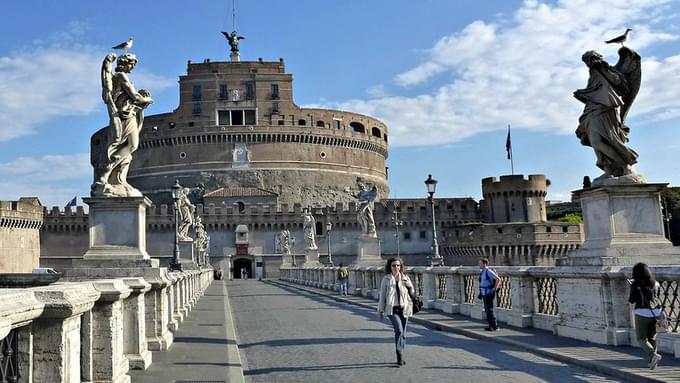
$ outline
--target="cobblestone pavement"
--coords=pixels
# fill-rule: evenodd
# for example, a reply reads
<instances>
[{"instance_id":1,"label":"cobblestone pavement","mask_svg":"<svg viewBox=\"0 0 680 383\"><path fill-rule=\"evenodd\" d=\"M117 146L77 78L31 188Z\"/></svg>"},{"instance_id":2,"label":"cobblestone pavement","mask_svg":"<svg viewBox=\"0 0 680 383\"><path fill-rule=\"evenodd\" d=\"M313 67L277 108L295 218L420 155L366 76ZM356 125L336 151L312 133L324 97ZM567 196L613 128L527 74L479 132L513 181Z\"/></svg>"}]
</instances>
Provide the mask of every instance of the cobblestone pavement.
<instances>
[{"instance_id":1,"label":"cobblestone pavement","mask_svg":"<svg viewBox=\"0 0 680 383\"><path fill-rule=\"evenodd\" d=\"M518 348L429 329L417 324L409 324L407 329L406 366L398 367L394 364L395 358L392 329L387 320L379 321L374 311L298 290L253 280L229 282L227 286L233 313L246 382L351 382L355 383L394 382L553 382L614 382L619 380L591 371L538 356Z\"/></svg>"}]
</instances>

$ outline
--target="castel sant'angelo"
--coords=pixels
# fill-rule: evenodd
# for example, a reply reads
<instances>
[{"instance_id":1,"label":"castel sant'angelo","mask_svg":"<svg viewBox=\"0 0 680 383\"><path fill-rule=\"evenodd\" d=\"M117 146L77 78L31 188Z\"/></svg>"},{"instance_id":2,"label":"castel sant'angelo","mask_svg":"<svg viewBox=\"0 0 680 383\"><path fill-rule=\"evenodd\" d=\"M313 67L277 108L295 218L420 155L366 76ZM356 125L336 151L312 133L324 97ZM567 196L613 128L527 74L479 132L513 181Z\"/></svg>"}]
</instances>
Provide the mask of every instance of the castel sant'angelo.
<instances>
[{"instance_id":1,"label":"castel sant'angelo","mask_svg":"<svg viewBox=\"0 0 680 383\"><path fill-rule=\"evenodd\" d=\"M231 272L238 278L241 270L251 276L277 277L281 266L295 262L329 263L331 253L334 263L353 263L370 253L375 261L400 254L408 264L425 265L433 253L433 212L440 252L446 265L476 264L478 257L487 257L497 264L550 264L583 241L581 225L546 221L545 193L550 181L543 175L512 175L483 181L483 201L466 198L434 198L432 206L427 199L387 199L388 127L376 118L346 111L300 107L294 103L293 76L285 70L284 59L242 61L237 40L231 40L230 61L205 60L187 64L187 73L179 78L179 106L172 112L146 116L127 175L127 182L152 201L145 214L146 252L166 266L172 261L177 218L173 212L172 185L181 184L194 206L194 223L200 218L208 238L201 261ZM45 209L40 235L40 265L59 269L68 266L88 251L88 215L82 207ZM108 148L106 127L91 137L92 159L97 174L96 162ZM371 196L371 223L367 226L363 209L360 194ZM317 243L310 249L310 226ZM198 237L195 226L183 234ZM182 257L193 251L182 249Z\"/></svg>"}]
</instances>

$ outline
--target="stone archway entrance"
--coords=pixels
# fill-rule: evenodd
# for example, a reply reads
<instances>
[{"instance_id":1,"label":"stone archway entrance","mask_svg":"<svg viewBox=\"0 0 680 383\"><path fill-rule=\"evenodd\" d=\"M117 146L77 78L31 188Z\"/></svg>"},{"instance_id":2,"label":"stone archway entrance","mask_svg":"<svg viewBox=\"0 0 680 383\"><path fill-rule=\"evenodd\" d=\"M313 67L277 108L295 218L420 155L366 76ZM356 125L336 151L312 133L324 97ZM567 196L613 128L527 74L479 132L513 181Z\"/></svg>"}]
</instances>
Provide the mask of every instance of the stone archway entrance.
<instances>
[{"instance_id":1,"label":"stone archway entrance","mask_svg":"<svg viewBox=\"0 0 680 383\"><path fill-rule=\"evenodd\" d=\"M240 258L233 261L233 268L232 270L234 279L242 279L241 273L243 268L247 274L248 278L252 278L254 277L253 273L252 260L244 258Z\"/></svg>"}]
</instances>

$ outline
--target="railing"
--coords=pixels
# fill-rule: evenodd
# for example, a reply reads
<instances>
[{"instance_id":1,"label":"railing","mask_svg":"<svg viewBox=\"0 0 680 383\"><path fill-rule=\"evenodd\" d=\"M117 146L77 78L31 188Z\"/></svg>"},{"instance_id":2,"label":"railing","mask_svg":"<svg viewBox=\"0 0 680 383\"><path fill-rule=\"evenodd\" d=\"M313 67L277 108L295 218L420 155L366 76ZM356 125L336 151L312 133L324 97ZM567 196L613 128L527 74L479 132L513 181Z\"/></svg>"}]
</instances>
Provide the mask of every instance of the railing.
<instances>
[{"instance_id":1,"label":"railing","mask_svg":"<svg viewBox=\"0 0 680 383\"><path fill-rule=\"evenodd\" d=\"M574 268L546 267L496 267L502 283L496 292L496 315L499 321L515 326L540 328L564 336L601 343L628 344L635 342L635 330L628 302L628 282L632 271L632 267L578 269ZM426 308L467 315L479 319L483 317L482 303L477 297L479 293L479 269L475 267L409 267L404 270L413 283L417 294L422 297ZM660 350L668 352L680 349L680 267L652 267L661 287L658 302L670 319L669 333L658 334ZM384 270L374 267L358 267L351 269L350 290L357 294L376 297L375 290L384 274ZM321 273L330 267L309 268L308 273Z\"/></svg>"},{"instance_id":2,"label":"railing","mask_svg":"<svg viewBox=\"0 0 680 383\"><path fill-rule=\"evenodd\" d=\"M536 297L538 304L537 312L542 314L553 315L557 315L559 314L557 299L557 282L554 278L548 277L545 277L536 279Z\"/></svg>"},{"instance_id":3,"label":"railing","mask_svg":"<svg viewBox=\"0 0 680 383\"><path fill-rule=\"evenodd\" d=\"M680 284L677 280L659 280L660 286L661 286L659 296L659 303L669 319L670 331L675 332L680 332L680 300L678 296L680 292L679 290Z\"/></svg>"},{"instance_id":4,"label":"railing","mask_svg":"<svg viewBox=\"0 0 680 383\"><path fill-rule=\"evenodd\" d=\"M20 375L19 377L18 352L18 344L17 337L18 337L16 329L12 329L4 339L0 340L0 382L5 383L14 383L19 381Z\"/></svg>"}]
</instances>

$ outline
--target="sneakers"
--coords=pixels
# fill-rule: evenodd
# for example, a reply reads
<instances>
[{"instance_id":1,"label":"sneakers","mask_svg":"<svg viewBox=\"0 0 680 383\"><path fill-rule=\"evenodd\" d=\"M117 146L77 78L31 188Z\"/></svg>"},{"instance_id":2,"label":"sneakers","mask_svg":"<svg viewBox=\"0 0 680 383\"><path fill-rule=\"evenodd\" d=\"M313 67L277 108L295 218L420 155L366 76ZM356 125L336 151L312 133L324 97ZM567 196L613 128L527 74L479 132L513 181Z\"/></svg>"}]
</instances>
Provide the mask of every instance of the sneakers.
<instances>
[{"instance_id":1,"label":"sneakers","mask_svg":"<svg viewBox=\"0 0 680 383\"><path fill-rule=\"evenodd\" d=\"M658 364L658 363L662 358L661 354L655 353L652 356L648 366L652 370L654 370Z\"/></svg>"},{"instance_id":2,"label":"sneakers","mask_svg":"<svg viewBox=\"0 0 680 383\"><path fill-rule=\"evenodd\" d=\"M485 327L484 330L487 331L493 332L498 331L499 331L499 328L497 327Z\"/></svg>"}]
</instances>

